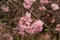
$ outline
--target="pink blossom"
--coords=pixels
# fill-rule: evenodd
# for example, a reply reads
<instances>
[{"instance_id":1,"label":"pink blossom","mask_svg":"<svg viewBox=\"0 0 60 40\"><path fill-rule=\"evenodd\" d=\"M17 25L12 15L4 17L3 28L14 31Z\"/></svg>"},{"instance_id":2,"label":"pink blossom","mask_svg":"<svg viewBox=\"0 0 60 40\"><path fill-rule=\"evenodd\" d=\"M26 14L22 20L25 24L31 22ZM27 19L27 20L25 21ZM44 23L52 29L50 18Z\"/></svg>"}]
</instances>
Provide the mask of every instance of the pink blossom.
<instances>
[{"instance_id":1,"label":"pink blossom","mask_svg":"<svg viewBox=\"0 0 60 40\"><path fill-rule=\"evenodd\" d=\"M51 23L54 23L56 21L53 17L53 19L51 19Z\"/></svg>"},{"instance_id":2,"label":"pink blossom","mask_svg":"<svg viewBox=\"0 0 60 40\"><path fill-rule=\"evenodd\" d=\"M20 27L19 32L20 35L24 35L25 34L24 29L25 28L21 28Z\"/></svg>"},{"instance_id":3,"label":"pink blossom","mask_svg":"<svg viewBox=\"0 0 60 40\"><path fill-rule=\"evenodd\" d=\"M36 24L38 26L43 26L43 22L41 20L37 20L37 21L33 23Z\"/></svg>"},{"instance_id":4,"label":"pink blossom","mask_svg":"<svg viewBox=\"0 0 60 40\"><path fill-rule=\"evenodd\" d=\"M28 20L24 17L20 17L20 21L25 21Z\"/></svg>"},{"instance_id":5,"label":"pink blossom","mask_svg":"<svg viewBox=\"0 0 60 40\"><path fill-rule=\"evenodd\" d=\"M27 20L25 21L29 22L32 22L31 15L32 14L27 11L25 15L25 17Z\"/></svg>"},{"instance_id":6,"label":"pink blossom","mask_svg":"<svg viewBox=\"0 0 60 40\"><path fill-rule=\"evenodd\" d=\"M54 3L52 5L51 3L51 8L54 10L58 10L59 8L58 4Z\"/></svg>"},{"instance_id":7,"label":"pink blossom","mask_svg":"<svg viewBox=\"0 0 60 40\"><path fill-rule=\"evenodd\" d=\"M24 0L23 4L24 8L29 9L33 3L34 2L37 0Z\"/></svg>"},{"instance_id":8,"label":"pink blossom","mask_svg":"<svg viewBox=\"0 0 60 40\"><path fill-rule=\"evenodd\" d=\"M27 27L25 31L30 34L34 34L35 33L34 28L33 26L27 26Z\"/></svg>"},{"instance_id":9,"label":"pink blossom","mask_svg":"<svg viewBox=\"0 0 60 40\"><path fill-rule=\"evenodd\" d=\"M9 7L4 5L2 7L3 11L8 12L9 12Z\"/></svg>"},{"instance_id":10,"label":"pink blossom","mask_svg":"<svg viewBox=\"0 0 60 40\"><path fill-rule=\"evenodd\" d=\"M30 34L34 34L35 33L33 29L30 30L29 28L28 31L25 31Z\"/></svg>"},{"instance_id":11,"label":"pink blossom","mask_svg":"<svg viewBox=\"0 0 60 40\"><path fill-rule=\"evenodd\" d=\"M37 20L37 21L33 23L34 28L35 32L41 32L43 28L42 25L43 27L43 22L41 20Z\"/></svg>"},{"instance_id":12,"label":"pink blossom","mask_svg":"<svg viewBox=\"0 0 60 40\"><path fill-rule=\"evenodd\" d=\"M45 6L41 6L43 7L39 7L40 12L41 11L45 11L46 10Z\"/></svg>"},{"instance_id":13,"label":"pink blossom","mask_svg":"<svg viewBox=\"0 0 60 40\"><path fill-rule=\"evenodd\" d=\"M26 20L29 22L31 22L34 21L30 18Z\"/></svg>"},{"instance_id":14,"label":"pink blossom","mask_svg":"<svg viewBox=\"0 0 60 40\"><path fill-rule=\"evenodd\" d=\"M33 22L33 20L31 18L31 14L28 12L25 14L26 15L20 18L18 26L19 26L19 33L20 35L24 35L26 33L30 34L34 34L42 31L43 27L41 26L43 26L43 22L41 20L37 20ZM27 20L24 20L25 19Z\"/></svg>"},{"instance_id":15,"label":"pink blossom","mask_svg":"<svg viewBox=\"0 0 60 40\"><path fill-rule=\"evenodd\" d=\"M27 11L25 15L26 18L31 18L31 14Z\"/></svg>"},{"instance_id":16,"label":"pink blossom","mask_svg":"<svg viewBox=\"0 0 60 40\"><path fill-rule=\"evenodd\" d=\"M59 32L60 32L60 24L57 24L55 30Z\"/></svg>"},{"instance_id":17,"label":"pink blossom","mask_svg":"<svg viewBox=\"0 0 60 40\"><path fill-rule=\"evenodd\" d=\"M41 32L43 28L44 27L37 26L35 32Z\"/></svg>"},{"instance_id":18,"label":"pink blossom","mask_svg":"<svg viewBox=\"0 0 60 40\"><path fill-rule=\"evenodd\" d=\"M30 22L26 22L27 25L31 25L31 23Z\"/></svg>"},{"instance_id":19,"label":"pink blossom","mask_svg":"<svg viewBox=\"0 0 60 40\"><path fill-rule=\"evenodd\" d=\"M21 26L20 24L20 29L18 29L24 31L27 27L27 25L23 24Z\"/></svg>"},{"instance_id":20,"label":"pink blossom","mask_svg":"<svg viewBox=\"0 0 60 40\"><path fill-rule=\"evenodd\" d=\"M31 4L23 3L24 8L29 9L31 6Z\"/></svg>"},{"instance_id":21,"label":"pink blossom","mask_svg":"<svg viewBox=\"0 0 60 40\"><path fill-rule=\"evenodd\" d=\"M41 3L47 4L48 3L52 1L44 0L40 0Z\"/></svg>"},{"instance_id":22,"label":"pink blossom","mask_svg":"<svg viewBox=\"0 0 60 40\"><path fill-rule=\"evenodd\" d=\"M24 17L20 17L19 24L22 25L27 19Z\"/></svg>"}]
</instances>

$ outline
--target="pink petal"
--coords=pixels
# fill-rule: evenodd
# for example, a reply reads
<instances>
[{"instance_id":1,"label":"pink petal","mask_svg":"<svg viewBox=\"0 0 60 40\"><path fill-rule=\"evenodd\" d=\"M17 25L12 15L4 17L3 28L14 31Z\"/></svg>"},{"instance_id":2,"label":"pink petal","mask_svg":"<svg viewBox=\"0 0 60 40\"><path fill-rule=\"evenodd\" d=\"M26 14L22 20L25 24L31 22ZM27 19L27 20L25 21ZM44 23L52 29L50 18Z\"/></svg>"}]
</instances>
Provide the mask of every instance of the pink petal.
<instances>
[{"instance_id":1,"label":"pink petal","mask_svg":"<svg viewBox=\"0 0 60 40\"><path fill-rule=\"evenodd\" d=\"M51 4L51 8L54 10L58 10L59 8L58 4L53 4L55 3Z\"/></svg>"},{"instance_id":2,"label":"pink petal","mask_svg":"<svg viewBox=\"0 0 60 40\"><path fill-rule=\"evenodd\" d=\"M28 9L32 6L30 4L23 3L24 8Z\"/></svg>"},{"instance_id":3,"label":"pink petal","mask_svg":"<svg viewBox=\"0 0 60 40\"><path fill-rule=\"evenodd\" d=\"M40 12L41 11L45 11L47 9L43 6L41 7L39 7Z\"/></svg>"}]
</instances>

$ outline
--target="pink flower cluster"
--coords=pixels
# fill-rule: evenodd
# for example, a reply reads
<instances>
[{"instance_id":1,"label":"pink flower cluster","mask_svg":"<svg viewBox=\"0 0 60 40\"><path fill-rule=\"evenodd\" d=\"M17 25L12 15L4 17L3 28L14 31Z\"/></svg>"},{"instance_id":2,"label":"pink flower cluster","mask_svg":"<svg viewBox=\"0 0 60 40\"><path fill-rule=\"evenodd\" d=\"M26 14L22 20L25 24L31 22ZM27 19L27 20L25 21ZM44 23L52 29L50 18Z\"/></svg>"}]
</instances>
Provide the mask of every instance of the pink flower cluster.
<instances>
[{"instance_id":1,"label":"pink flower cluster","mask_svg":"<svg viewBox=\"0 0 60 40\"><path fill-rule=\"evenodd\" d=\"M60 32L60 24L57 24L55 30L59 32Z\"/></svg>"},{"instance_id":2,"label":"pink flower cluster","mask_svg":"<svg viewBox=\"0 0 60 40\"><path fill-rule=\"evenodd\" d=\"M52 3L51 6L52 10L54 10L54 11L59 9L59 5L55 3ZM45 0L40 0L40 3L44 5L45 4L47 4L53 1ZM44 6L42 6L40 7L39 8L40 11L45 11L46 9L46 7Z\"/></svg>"},{"instance_id":3,"label":"pink flower cluster","mask_svg":"<svg viewBox=\"0 0 60 40\"><path fill-rule=\"evenodd\" d=\"M40 7L39 8L40 11L45 11L46 9L46 7L44 6L42 6Z\"/></svg>"},{"instance_id":4,"label":"pink flower cluster","mask_svg":"<svg viewBox=\"0 0 60 40\"><path fill-rule=\"evenodd\" d=\"M25 16L20 18L18 26L19 26L19 34L23 35L27 33L30 34L34 34L38 32L41 32L43 28L42 25L43 27L43 22L41 20L37 20L33 21L31 18L31 14L27 11L25 15Z\"/></svg>"},{"instance_id":5,"label":"pink flower cluster","mask_svg":"<svg viewBox=\"0 0 60 40\"><path fill-rule=\"evenodd\" d=\"M54 10L58 10L59 8L58 4L54 3L52 5L51 3L51 8Z\"/></svg>"},{"instance_id":6,"label":"pink flower cluster","mask_svg":"<svg viewBox=\"0 0 60 40\"><path fill-rule=\"evenodd\" d=\"M37 0L24 0L23 4L24 8L29 9L33 3L34 2Z\"/></svg>"}]
</instances>

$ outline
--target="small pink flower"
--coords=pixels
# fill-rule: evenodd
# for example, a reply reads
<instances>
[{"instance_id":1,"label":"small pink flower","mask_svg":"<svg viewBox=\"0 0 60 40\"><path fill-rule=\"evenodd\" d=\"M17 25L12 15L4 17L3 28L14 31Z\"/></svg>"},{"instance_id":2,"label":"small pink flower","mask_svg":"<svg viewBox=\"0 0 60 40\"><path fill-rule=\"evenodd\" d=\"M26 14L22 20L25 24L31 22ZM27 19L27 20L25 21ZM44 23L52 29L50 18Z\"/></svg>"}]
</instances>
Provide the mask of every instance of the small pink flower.
<instances>
[{"instance_id":1,"label":"small pink flower","mask_svg":"<svg viewBox=\"0 0 60 40\"><path fill-rule=\"evenodd\" d=\"M27 22L26 23L27 25L31 25L31 23Z\"/></svg>"},{"instance_id":2,"label":"small pink flower","mask_svg":"<svg viewBox=\"0 0 60 40\"><path fill-rule=\"evenodd\" d=\"M55 30L59 32L60 32L60 24L57 24Z\"/></svg>"},{"instance_id":3,"label":"small pink flower","mask_svg":"<svg viewBox=\"0 0 60 40\"><path fill-rule=\"evenodd\" d=\"M38 26L43 26L43 22L41 20L37 20L34 24L36 24Z\"/></svg>"},{"instance_id":4,"label":"small pink flower","mask_svg":"<svg viewBox=\"0 0 60 40\"><path fill-rule=\"evenodd\" d=\"M2 7L3 11L8 12L9 12L9 8L10 7L6 6L3 5Z\"/></svg>"},{"instance_id":5,"label":"small pink flower","mask_svg":"<svg viewBox=\"0 0 60 40\"><path fill-rule=\"evenodd\" d=\"M23 21L19 21L19 24L22 25L23 23Z\"/></svg>"},{"instance_id":6,"label":"small pink flower","mask_svg":"<svg viewBox=\"0 0 60 40\"><path fill-rule=\"evenodd\" d=\"M34 2L37 0L24 0L23 6L25 7L23 8L29 9L33 3Z\"/></svg>"},{"instance_id":7,"label":"small pink flower","mask_svg":"<svg viewBox=\"0 0 60 40\"><path fill-rule=\"evenodd\" d=\"M24 17L20 17L19 24L22 25L27 19Z\"/></svg>"},{"instance_id":8,"label":"small pink flower","mask_svg":"<svg viewBox=\"0 0 60 40\"><path fill-rule=\"evenodd\" d=\"M31 6L31 4L23 3L24 8L29 9Z\"/></svg>"},{"instance_id":9,"label":"small pink flower","mask_svg":"<svg viewBox=\"0 0 60 40\"><path fill-rule=\"evenodd\" d=\"M53 19L51 19L51 23L54 23L56 21L53 17Z\"/></svg>"},{"instance_id":10,"label":"small pink flower","mask_svg":"<svg viewBox=\"0 0 60 40\"><path fill-rule=\"evenodd\" d=\"M23 27L19 29L19 33L20 35L24 35L25 34L24 29Z\"/></svg>"},{"instance_id":11,"label":"small pink flower","mask_svg":"<svg viewBox=\"0 0 60 40\"><path fill-rule=\"evenodd\" d=\"M20 21L25 21L28 20L24 17L20 17Z\"/></svg>"},{"instance_id":12,"label":"small pink flower","mask_svg":"<svg viewBox=\"0 0 60 40\"><path fill-rule=\"evenodd\" d=\"M34 27L35 32L41 32L43 28L42 25L43 27L43 22L40 20L38 20L32 24Z\"/></svg>"},{"instance_id":13,"label":"small pink flower","mask_svg":"<svg viewBox=\"0 0 60 40\"><path fill-rule=\"evenodd\" d=\"M25 15L26 18L31 18L31 14L27 11Z\"/></svg>"},{"instance_id":14,"label":"small pink flower","mask_svg":"<svg viewBox=\"0 0 60 40\"><path fill-rule=\"evenodd\" d=\"M58 10L59 8L58 4L53 3L52 5L51 3L51 8L54 10Z\"/></svg>"},{"instance_id":15,"label":"small pink flower","mask_svg":"<svg viewBox=\"0 0 60 40\"><path fill-rule=\"evenodd\" d=\"M26 20L29 22L31 22L34 21L30 18Z\"/></svg>"},{"instance_id":16,"label":"small pink flower","mask_svg":"<svg viewBox=\"0 0 60 40\"><path fill-rule=\"evenodd\" d=\"M45 11L46 10L45 6L41 6L43 7L39 7L40 12L41 11Z\"/></svg>"},{"instance_id":17,"label":"small pink flower","mask_svg":"<svg viewBox=\"0 0 60 40\"><path fill-rule=\"evenodd\" d=\"M36 31L37 32L41 32L43 28L44 27L37 26Z\"/></svg>"},{"instance_id":18,"label":"small pink flower","mask_svg":"<svg viewBox=\"0 0 60 40\"><path fill-rule=\"evenodd\" d=\"M33 29L32 30L28 29L28 31L25 31L30 34L34 34L35 33Z\"/></svg>"},{"instance_id":19,"label":"small pink flower","mask_svg":"<svg viewBox=\"0 0 60 40\"><path fill-rule=\"evenodd\" d=\"M45 0L40 0L40 2L46 4L50 2L51 1Z\"/></svg>"},{"instance_id":20,"label":"small pink flower","mask_svg":"<svg viewBox=\"0 0 60 40\"><path fill-rule=\"evenodd\" d=\"M41 24L42 26L43 24L43 22L41 20L37 20L37 23Z\"/></svg>"},{"instance_id":21,"label":"small pink flower","mask_svg":"<svg viewBox=\"0 0 60 40\"><path fill-rule=\"evenodd\" d=\"M20 29L24 30L28 27L27 26L23 24L24 25L20 25Z\"/></svg>"}]
</instances>

